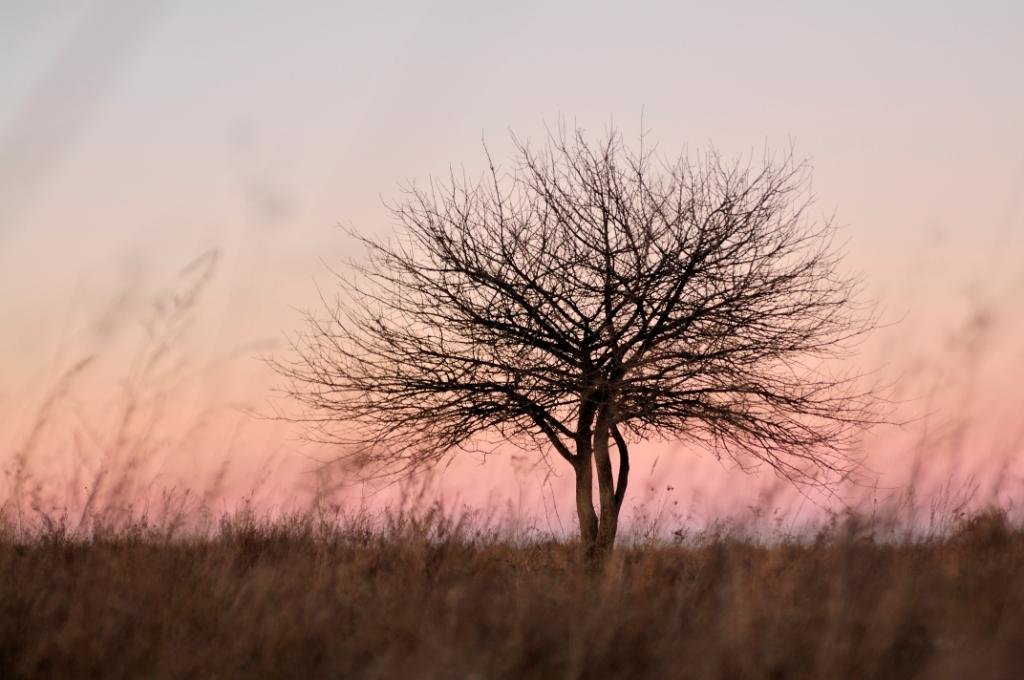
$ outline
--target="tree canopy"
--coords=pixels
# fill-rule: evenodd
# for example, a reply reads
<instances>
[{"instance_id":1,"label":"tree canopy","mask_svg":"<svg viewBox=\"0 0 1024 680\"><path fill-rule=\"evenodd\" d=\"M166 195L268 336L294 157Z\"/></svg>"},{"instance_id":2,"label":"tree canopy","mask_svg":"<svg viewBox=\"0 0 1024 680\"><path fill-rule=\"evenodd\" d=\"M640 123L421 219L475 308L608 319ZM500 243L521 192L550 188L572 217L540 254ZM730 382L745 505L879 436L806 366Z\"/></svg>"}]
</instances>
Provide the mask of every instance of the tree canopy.
<instances>
[{"instance_id":1,"label":"tree canopy","mask_svg":"<svg viewBox=\"0 0 1024 680\"><path fill-rule=\"evenodd\" d=\"M340 445L347 454L377 472L403 473L435 464L452 454L498 438L541 453L553 452L572 465L577 477L577 508L585 544L610 547L629 478L629 442L660 438L690 440L746 466L762 463L797 484L826 485L857 467L849 445L869 419L872 398L853 375L835 373L836 362L875 322L870 310L857 303L858 281L841 272L834 221L811 215L810 168L789 154L729 162L713 151L666 161L642 143L634 150L614 131L594 143L581 131L560 130L539 150L517 140L515 166L504 172L488 157L488 169L477 182L455 175L407 190L390 208L399 228L391 239L356 236L368 255L339 276L337 297L325 298L325 310L309 315L307 331L295 339L293 357L278 364L316 439ZM600 499L599 518L591 495L595 471ZM619 469L614 475L609 443L615 443Z\"/></svg>"}]
</instances>

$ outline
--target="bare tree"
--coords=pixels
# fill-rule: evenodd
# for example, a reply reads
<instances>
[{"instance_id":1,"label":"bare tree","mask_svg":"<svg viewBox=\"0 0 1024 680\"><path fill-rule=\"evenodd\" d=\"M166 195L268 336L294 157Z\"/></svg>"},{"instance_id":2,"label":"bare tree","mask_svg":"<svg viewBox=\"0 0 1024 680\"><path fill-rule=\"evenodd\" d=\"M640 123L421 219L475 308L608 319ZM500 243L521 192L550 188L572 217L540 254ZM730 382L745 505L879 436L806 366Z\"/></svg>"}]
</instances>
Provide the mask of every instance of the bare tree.
<instances>
[{"instance_id":1,"label":"bare tree","mask_svg":"<svg viewBox=\"0 0 1024 680\"><path fill-rule=\"evenodd\" d=\"M581 541L590 554L612 547L630 472L629 444L654 438L693 440L743 465L764 464L795 484L825 487L857 467L851 438L866 422L871 393L858 391L856 379L831 373L832 361L874 325L872 317L855 303L856 281L839 273L833 221L810 219L809 169L791 156L730 164L714 153L666 162L643 145L631 150L614 130L595 144L580 131L558 131L539 152L516 139L517 162L512 172L501 172L492 161L480 182L456 177L409 189L391 209L402 229L391 241L359 237L369 256L340 278L340 293L294 342L294 357L275 365L289 380L288 392L302 405L314 439L339 444L375 472L405 473L440 463L452 454L500 439L546 455L553 451L574 469ZM595 475L599 508L592 499Z\"/></svg>"}]
</instances>

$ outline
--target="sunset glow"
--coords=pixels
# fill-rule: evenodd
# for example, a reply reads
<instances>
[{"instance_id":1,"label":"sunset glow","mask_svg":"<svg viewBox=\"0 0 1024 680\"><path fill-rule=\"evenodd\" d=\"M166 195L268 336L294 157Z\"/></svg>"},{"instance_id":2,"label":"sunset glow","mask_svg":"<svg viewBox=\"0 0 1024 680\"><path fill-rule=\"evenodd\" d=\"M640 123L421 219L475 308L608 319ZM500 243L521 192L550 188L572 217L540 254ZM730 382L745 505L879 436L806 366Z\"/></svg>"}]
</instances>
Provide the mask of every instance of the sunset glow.
<instances>
[{"instance_id":1,"label":"sunset glow","mask_svg":"<svg viewBox=\"0 0 1024 680\"><path fill-rule=\"evenodd\" d=\"M1019 85L1024 4L1007 2L976 6L928 3L715 7L702 3L653 7L525 3L308 3L303 11L277 3L23 3L0 11L0 383L0 438L3 461L0 500L78 511L119 466L135 466L124 500L141 506L185 489L223 510L250 498L268 511L305 507L318 492L353 505L391 503L395 493L349 483L335 489L318 466L332 451L303 442L296 427L262 418L288 408L272 390L280 384L261 359L288 352L288 338L302 328L301 309L317 309L338 268L363 254L339 223L380 238L396 228L385 206L410 183L486 169L482 143L500 165L514 151L510 131L521 139L543 140L546 127L566 121L599 134L614 124L631 140L644 130L666 156L714 147L728 157L791 149L813 165L816 213L839 221L848 268L864 277L866 296L878 302L884 324L861 349L857 364L888 388L900 426L876 427L862 443L875 481L839 494L856 505L899 496L912 480L924 496L949 484L973 494L973 504L1021 502L1024 384L1024 92ZM802 522L843 504L815 506L767 473L750 476L669 441L635 446L636 502L699 524L767 504ZM456 461L436 482L449 503L505 507L569 532L568 474L511 450L482 465L472 456ZM202 291L175 317L174 303L202 281Z\"/></svg>"}]
</instances>

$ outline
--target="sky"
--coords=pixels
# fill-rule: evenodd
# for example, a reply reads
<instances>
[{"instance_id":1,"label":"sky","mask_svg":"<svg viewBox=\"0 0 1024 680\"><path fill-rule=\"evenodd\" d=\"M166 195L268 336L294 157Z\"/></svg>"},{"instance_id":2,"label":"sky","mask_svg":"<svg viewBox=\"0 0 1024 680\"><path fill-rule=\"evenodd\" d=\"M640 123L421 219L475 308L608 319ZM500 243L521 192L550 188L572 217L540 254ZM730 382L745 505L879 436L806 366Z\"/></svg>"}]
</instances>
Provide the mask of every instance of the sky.
<instances>
[{"instance_id":1,"label":"sky","mask_svg":"<svg viewBox=\"0 0 1024 680\"><path fill-rule=\"evenodd\" d=\"M614 125L634 139L643 127L665 154L714 147L730 156L790 147L813 164L816 209L842 224L848 265L863 275L888 324L864 348L864 361L898 383L900 402L914 425L871 435L878 475L898 486L919 455L954 446L980 476L1005 476L998 451L1016 448L1024 343L1018 303L1024 293L1024 40L1024 5L1018 2L707 3L259 2L6 2L0 9L0 287L0 437L11 460L31 448L33 475L66 478L77 460L97 471L106 441L119 439L118 405L148 380L144 357L154 341L155 301L185 287L208 266L212 274L166 369L176 386L158 398L161 427L181 438L211 413L202 444L163 447L157 473L185 483L216 472L227 441L245 429L259 444L233 445L235 483L244 487L272 464L309 472L309 451L278 428L244 419L240 410L267 403L274 380L257 356L283 351L285 336L301 325L299 309L317 307L317 286L330 286L330 267L357 253L339 223L379 236L395 228L383 204L404 184L457 168L482 169L482 141L499 160L511 154L510 132L535 140L560 119L598 134ZM713 463L658 445L645 459L658 462L657 483L745 506L754 486ZM485 487L500 495L514 487L507 462L480 467L473 462L451 477L455 494ZM42 408L69 367L92 356L54 412L46 442L26 446ZM93 453L72 434L89 429ZM666 470L665 459L697 459Z\"/></svg>"}]
</instances>

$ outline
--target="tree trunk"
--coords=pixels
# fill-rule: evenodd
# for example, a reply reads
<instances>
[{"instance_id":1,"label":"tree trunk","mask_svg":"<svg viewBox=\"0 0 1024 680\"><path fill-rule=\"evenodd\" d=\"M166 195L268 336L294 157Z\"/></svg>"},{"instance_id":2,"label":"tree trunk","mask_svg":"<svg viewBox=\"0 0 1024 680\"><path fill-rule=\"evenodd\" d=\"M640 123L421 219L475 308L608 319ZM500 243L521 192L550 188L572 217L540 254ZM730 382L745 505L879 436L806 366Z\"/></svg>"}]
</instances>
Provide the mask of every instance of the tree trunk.
<instances>
[{"instance_id":1,"label":"tree trunk","mask_svg":"<svg viewBox=\"0 0 1024 680\"><path fill-rule=\"evenodd\" d=\"M576 501L580 530L580 540L585 555L590 558L594 553L598 532L598 519L593 506L593 481L591 457L587 451L575 464L576 480Z\"/></svg>"},{"instance_id":2,"label":"tree trunk","mask_svg":"<svg viewBox=\"0 0 1024 680\"><path fill-rule=\"evenodd\" d=\"M607 410L602 408L598 415L593 437L593 453L597 475L600 505L600 517L595 548L597 553L602 554L610 552L614 545L617 529L619 507L616 501L612 467L609 452L609 442L611 431Z\"/></svg>"},{"instance_id":3,"label":"tree trunk","mask_svg":"<svg viewBox=\"0 0 1024 680\"><path fill-rule=\"evenodd\" d=\"M598 416L593 433L584 441L577 442L577 459L574 464L576 475L576 499L582 550L587 557L603 556L612 550L615 542L620 511L628 480L629 467L628 450L624 439L610 419L606 410L602 409ZM613 476L609 439L614 439L619 455L617 481ZM600 511L595 511L593 495L593 476L596 469Z\"/></svg>"},{"instance_id":4,"label":"tree trunk","mask_svg":"<svg viewBox=\"0 0 1024 680\"><path fill-rule=\"evenodd\" d=\"M594 429L590 434L577 440L577 456L574 462L576 477L576 500L582 550L588 558L604 556L612 551L616 538L619 515L628 482L629 460L626 442L611 418L609 409L601 408L598 412ZM619 456L618 475L614 480L610 452L609 439L614 439ZM594 472L596 468L599 499L599 512L595 510L593 495Z\"/></svg>"}]
</instances>

